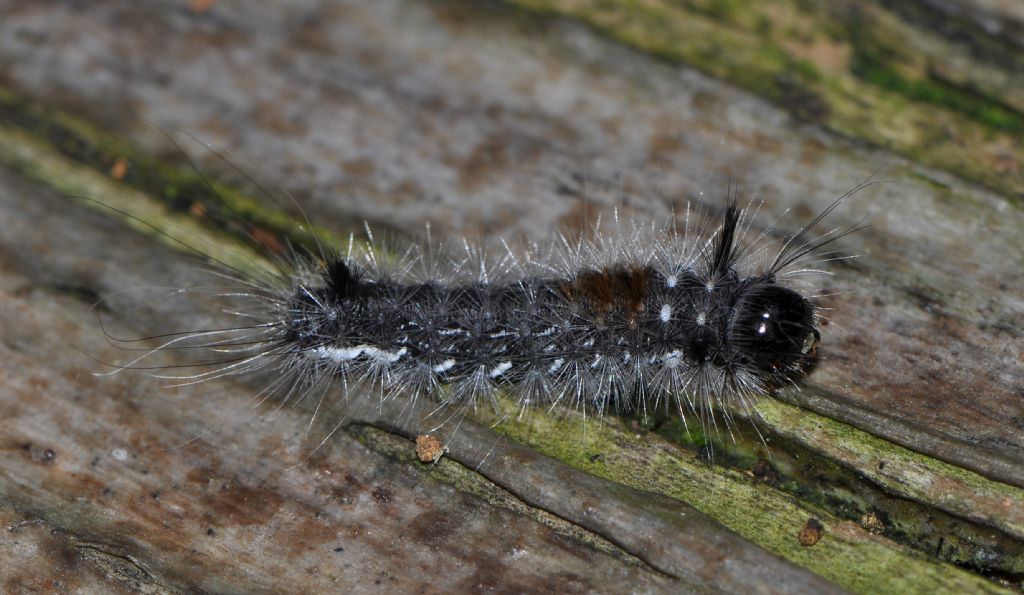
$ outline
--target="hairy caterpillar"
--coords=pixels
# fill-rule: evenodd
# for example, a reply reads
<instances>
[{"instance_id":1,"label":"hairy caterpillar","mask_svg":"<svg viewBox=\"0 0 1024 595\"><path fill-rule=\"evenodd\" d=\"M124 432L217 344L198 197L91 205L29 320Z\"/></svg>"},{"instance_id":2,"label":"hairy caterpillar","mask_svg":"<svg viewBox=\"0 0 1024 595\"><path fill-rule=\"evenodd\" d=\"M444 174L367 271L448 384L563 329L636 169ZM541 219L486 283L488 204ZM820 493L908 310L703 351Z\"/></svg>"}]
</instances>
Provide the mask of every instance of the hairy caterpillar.
<instances>
[{"instance_id":1,"label":"hairy caterpillar","mask_svg":"<svg viewBox=\"0 0 1024 595\"><path fill-rule=\"evenodd\" d=\"M522 408L558 404L604 411L645 413L660 408L673 409L684 418L694 412L703 426L738 408L750 414L753 401L779 387L795 386L816 363L821 313L814 295L800 293L798 283L804 276L823 273L814 263L836 257L820 249L857 228L837 228L810 240L810 230L862 184L836 200L801 230L784 238L772 255L768 230L748 241L752 220L732 199L715 226L692 224L688 208L682 231L675 224L644 226L615 223L609 231L598 225L593 238L559 236L547 248L533 244L518 253L507 245L496 260L465 241L461 253L449 253L428 239L399 251L381 249L367 228L367 242L350 241L344 253L292 251L265 274L246 273L219 262L218 274L236 286L218 295L236 322L229 326L161 335L162 343L117 370L147 366L144 360L161 351L183 350L205 354L187 365L199 371L170 377L187 384L232 375L268 372L272 379L259 396L294 402L315 394L318 403L369 393L380 399L427 399L443 422L467 408L511 394Z\"/></svg>"}]
</instances>

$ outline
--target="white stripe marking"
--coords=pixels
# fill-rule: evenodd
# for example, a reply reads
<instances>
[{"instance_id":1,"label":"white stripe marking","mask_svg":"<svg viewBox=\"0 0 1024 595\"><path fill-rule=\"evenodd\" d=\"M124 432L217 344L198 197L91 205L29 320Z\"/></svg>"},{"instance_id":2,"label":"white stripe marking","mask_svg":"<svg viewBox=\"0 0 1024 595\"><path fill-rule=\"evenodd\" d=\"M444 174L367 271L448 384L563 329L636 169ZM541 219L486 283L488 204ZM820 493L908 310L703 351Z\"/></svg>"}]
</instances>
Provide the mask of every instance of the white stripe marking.
<instances>
[{"instance_id":1,"label":"white stripe marking","mask_svg":"<svg viewBox=\"0 0 1024 595\"><path fill-rule=\"evenodd\" d=\"M376 347L365 345L360 345L348 348L329 347L323 346L316 348L313 352L317 357L337 362L343 362L352 361L364 355L381 363L395 363L409 352L404 346L396 352L382 350Z\"/></svg>"},{"instance_id":2,"label":"white stripe marking","mask_svg":"<svg viewBox=\"0 0 1024 595\"><path fill-rule=\"evenodd\" d=\"M497 378L512 368L512 364L510 361L506 361L500 363L496 366L489 372L488 376L493 379Z\"/></svg>"},{"instance_id":3,"label":"white stripe marking","mask_svg":"<svg viewBox=\"0 0 1024 595\"><path fill-rule=\"evenodd\" d=\"M337 362L350 361L359 357L366 346L359 346L351 348L342 348L321 346L312 351L318 358L325 359Z\"/></svg>"},{"instance_id":4,"label":"white stripe marking","mask_svg":"<svg viewBox=\"0 0 1024 595\"><path fill-rule=\"evenodd\" d=\"M432 369L436 374L441 374L449 370L454 367L456 363L454 359L448 359L433 367Z\"/></svg>"}]
</instances>

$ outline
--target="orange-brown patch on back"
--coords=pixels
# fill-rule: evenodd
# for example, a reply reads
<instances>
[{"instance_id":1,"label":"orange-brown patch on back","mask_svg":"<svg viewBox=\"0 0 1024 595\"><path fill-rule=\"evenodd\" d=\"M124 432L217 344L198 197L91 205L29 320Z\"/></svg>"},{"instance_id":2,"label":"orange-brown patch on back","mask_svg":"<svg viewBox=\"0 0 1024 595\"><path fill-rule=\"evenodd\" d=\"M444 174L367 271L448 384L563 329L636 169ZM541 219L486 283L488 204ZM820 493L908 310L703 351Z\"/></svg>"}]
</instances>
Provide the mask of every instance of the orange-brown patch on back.
<instances>
[{"instance_id":1,"label":"orange-brown patch on back","mask_svg":"<svg viewBox=\"0 0 1024 595\"><path fill-rule=\"evenodd\" d=\"M572 281L566 281L561 284L561 289L566 298L575 302L587 302L597 315L604 315L619 311L631 325L636 322L636 315L644 310L650 282L655 272L650 266L620 266L608 269L583 272Z\"/></svg>"}]
</instances>

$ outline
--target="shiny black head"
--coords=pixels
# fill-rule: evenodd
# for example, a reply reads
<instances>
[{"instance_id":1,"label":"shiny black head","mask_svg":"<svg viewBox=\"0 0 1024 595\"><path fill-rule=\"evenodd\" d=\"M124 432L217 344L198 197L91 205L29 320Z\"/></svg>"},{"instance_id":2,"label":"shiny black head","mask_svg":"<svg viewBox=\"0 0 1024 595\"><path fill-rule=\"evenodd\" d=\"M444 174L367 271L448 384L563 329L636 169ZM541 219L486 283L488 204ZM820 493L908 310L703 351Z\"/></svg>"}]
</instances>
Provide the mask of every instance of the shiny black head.
<instances>
[{"instance_id":1,"label":"shiny black head","mask_svg":"<svg viewBox=\"0 0 1024 595\"><path fill-rule=\"evenodd\" d=\"M737 365L755 369L769 374L777 380L794 379L809 372L815 361L815 353L820 337L818 330L814 327L814 306L799 293L768 281L760 281L739 290L738 297L732 309L728 331L728 341L734 361Z\"/></svg>"}]
</instances>

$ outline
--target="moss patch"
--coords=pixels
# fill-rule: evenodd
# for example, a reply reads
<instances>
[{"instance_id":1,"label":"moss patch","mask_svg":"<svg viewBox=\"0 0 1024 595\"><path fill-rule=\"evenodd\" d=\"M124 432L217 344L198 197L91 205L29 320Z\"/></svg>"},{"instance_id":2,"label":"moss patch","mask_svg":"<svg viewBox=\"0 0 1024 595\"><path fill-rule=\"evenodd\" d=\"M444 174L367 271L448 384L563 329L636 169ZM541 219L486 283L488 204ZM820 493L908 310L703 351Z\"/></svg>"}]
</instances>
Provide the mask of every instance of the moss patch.
<instances>
[{"instance_id":1,"label":"moss patch","mask_svg":"<svg viewBox=\"0 0 1024 595\"><path fill-rule=\"evenodd\" d=\"M954 566L929 560L927 556L870 533L861 527L756 479L752 474L740 470L708 465L697 453L682 450L654 436L634 431L627 420L583 421L576 412L555 416L535 412L517 419L512 406L496 428L500 433L589 473L642 490L656 492L683 500L750 540L855 592L893 592L933 590L940 593L969 591L998 592L1000 587ZM825 537L813 547L801 546L797 534L810 517L818 518L826 528Z\"/></svg>"},{"instance_id":2,"label":"moss patch","mask_svg":"<svg viewBox=\"0 0 1024 595\"><path fill-rule=\"evenodd\" d=\"M815 122L843 135L897 151L927 165L941 168L1012 196L1024 197L1024 105L1015 90L1012 66L1006 62L983 62L981 57L964 53L958 42L908 22L878 4L853 2L825 6L796 0L745 4L741 8L731 1L697 1L506 0L531 12L575 18L616 40L664 60L685 64L769 99L799 119ZM1011 52L1014 64L1024 64L1019 51L1006 47L1000 55Z\"/></svg>"}]
</instances>

